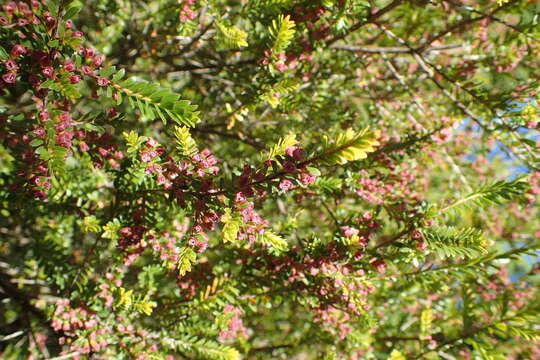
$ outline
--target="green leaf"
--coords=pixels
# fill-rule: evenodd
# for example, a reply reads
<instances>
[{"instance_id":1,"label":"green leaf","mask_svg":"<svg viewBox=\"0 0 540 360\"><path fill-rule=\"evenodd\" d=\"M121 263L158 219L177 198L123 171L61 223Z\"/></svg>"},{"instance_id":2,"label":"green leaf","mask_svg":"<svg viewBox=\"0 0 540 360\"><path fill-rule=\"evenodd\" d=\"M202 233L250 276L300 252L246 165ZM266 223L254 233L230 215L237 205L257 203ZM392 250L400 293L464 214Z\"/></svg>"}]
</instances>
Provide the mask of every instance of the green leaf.
<instances>
[{"instance_id":1,"label":"green leaf","mask_svg":"<svg viewBox=\"0 0 540 360\"><path fill-rule=\"evenodd\" d=\"M468 195L462 198L441 209L441 212L445 212L451 209L462 206L468 206L472 204L482 207L486 207L490 205L499 205L505 201L522 198L529 186L529 185L523 176L512 181L507 181L503 180L492 183L485 184Z\"/></svg>"},{"instance_id":2,"label":"green leaf","mask_svg":"<svg viewBox=\"0 0 540 360\"><path fill-rule=\"evenodd\" d=\"M193 127L200 120L196 105L192 105L188 100L180 100L180 96L167 89L161 89L157 84L153 84L142 80L138 80L131 78L118 82L116 78L121 79L124 74L124 70L120 70L111 80L111 85L115 88L119 95L122 94L127 97L129 105L133 108L136 107L143 116L153 119L157 116L166 124L166 115L171 118L179 125ZM102 76L108 76L117 70L102 70ZM118 106L123 98L119 97Z\"/></svg>"},{"instance_id":3,"label":"green leaf","mask_svg":"<svg viewBox=\"0 0 540 360\"><path fill-rule=\"evenodd\" d=\"M329 165L344 164L350 161L365 159L368 153L375 151L374 145L375 146L380 144L374 138L374 134L370 133L367 128L360 131L356 132L349 128L344 133L340 133L333 144L329 144L329 139L325 135L325 141L326 145L320 160L324 164Z\"/></svg>"},{"instance_id":4,"label":"green leaf","mask_svg":"<svg viewBox=\"0 0 540 360\"><path fill-rule=\"evenodd\" d=\"M78 6L72 6L67 9L64 14L63 17L64 20L67 20L72 18L80 12L82 8Z\"/></svg>"},{"instance_id":5,"label":"green leaf","mask_svg":"<svg viewBox=\"0 0 540 360\"><path fill-rule=\"evenodd\" d=\"M276 145L275 145L271 148L267 157L267 159L272 159L280 155L284 155L286 152L287 147L291 147L295 146L298 142L296 139L296 135L294 134L289 134L284 137L280 139L279 140Z\"/></svg>"},{"instance_id":6,"label":"green leaf","mask_svg":"<svg viewBox=\"0 0 540 360\"><path fill-rule=\"evenodd\" d=\"M247 40L247 33L244 31L233 26L229 27L221 23L217 23L217 28L219 32L218 41L223 45L221 46L227 49L234 48L239 48L248 46Z\"/></svg>"},{"instance_id":7,"label":"green leaf","mask_svg":"<svg viewBox=\"0 0 540 360\"><path fill-rule=\"evenodd\" d=\"M284 52L291 42L295 32L294 28L296 23L290 19L290 15L284 16L280 15L277 20L272 20L272 25L269 30L271 36L273 40L272 50L273 54L279 54Z\"/></svg>"},{"instance_id":8,"label":"green leaf","mask_svg":"<svg viewBox=\"0 0 540 360\"><path fill-rule=\"evenodd\" d=\"M196 258L196 253L189 247L183 247L182 249L181 247L179 254L179 258L177 266L177 270L178 270L180 276L184 276L187 272L191 271L192 266L195 262Z\"/></svg>"},{"instance_id":9,"label":"green leaf","mask_svg":"<svg viewBox=\"0 0 540 360\"><path fill-rule=\"evenodd\" d=\"M115 82L117 82L121 80L125 75L125 69L121 69L112 77L112 81Z\"/></svg>"},{"instance_id":10,"label":"green leaf","mask_svg":"<svg viewBox=\"0 0 540 360\"><path fill-rule=\"evenodd\" d=\"M120 220L116 219L112 219L114 220L108 222L103 228L102 238L109 239L114 241L114 240L118 239L119 235L118 234L118 230L120 230L121 226Z\"/></svg>"},{"instance_id":11,"label":"green leaf","mask_svg":"<svg viewBox=\"0 0 540 360\"><path fill-rule=\"evenodd\" d=\"M241 358L239 352L234 348L202 339L197 339L196 337L184 336L180 338L175 338L168 336L162 336L161 339L162 345L166 348L194 354L189 357L192 358L200 358L214 360L238 360Z\"/></svg>"},{"instance_id":12,"label":"green leaf","mask_svg":"<svg viewBox=\"0 0 540 360\"><path fill-rule=\"evenodd\" d=\"M280 253L284 252L288 250L288 244L286 240L278 235L267 229L263 234L259 236L259 241L263 244L271 248L271 252Z\"/></svg>"},{"instance_id":13,"label":"green leaf","mask_svg":"<svg viewBox=\"0 0 540 360\"><path fill-rule=\"evenodd\" d=\"M88 216L83 219L83 232L99 232L101 228L99 224L99 220L93 215L89 216Z\"/></svg>"},{"instance_id":14,"label":"green leaf","mask_svg":"<svg viewBox=\"0 0 540 360\"><path fill-rule=\"evenodd\" d=\"M237 237L238 231L239 231L241 222L238 216L233 217L231 214L231 209L226 208L224 213L220 221L224 224L222 232L223 234L223 242L235 242Z\"/></svg>"},{"instance_id":15,"label":"green leaf","mask_svg":"<svg viewBox=\"0 0 540 360\"><path fill-rule=\"evenodd\" d=\"M0 46L0 60L2 60L4 61L9 59L9 54L7 52L4 48L5 47Z\"/></svg>"},{"instance_id":16,"label":"green leaf","mask_svg":"<svg viewBox=\"0 0 540 360\"><path fill-rule=\"evenodd\" d=\"M397 349L393 349L388 359L389 360L406 360L405 356L399 351Z\"/></svg>"},{"instance_id":17,"label":"green leaf","mask_svg":"<svg viewBox=\"0 0 540 360\"><path fill-rule=\"evenodd\" d=\"M437 252L440 257L463 257L472 258L487 252L485 248L486 244L481 231L473 228L468 228L460 229L449 227L433 227L419 231L421 234L429 249Z\"/></svg>"},{"instance_id":18,"label":"green leaf","mask_svg":"<svg viewBox=\"0 0 540 360\"><path fill-rule=\"evenodd\" d=\"M432 310L429 308L425 308L422 312L420 316L420 321L421 337L426 338L429 334L430 336L430 330L433 318Z\"/></svg>"},{"instance_id":19,"label":"green leaf","mask_svg":"<svg viewBox=\"0 0 540 360\"><path fill-rule=\"evenodd\" d=\"M30 142L30 144L32 147L36 147L42 144L43 144L43 140L38 138L35 139Z\"/></svg>"},{"instance_id":20,"label":"green leaf","mask_svg":"<svg viewBox=\"0 0 540 360\"><path fill-rule=\"evenodd\" d=\"M106 78L107 78L114 73L118 72L117 71L115 66L110 66L112 67L105 67L100 70L100 76ZM120 73L119 71L117 74ZM115 75L116 77L116 74Z\"/></svg>"},{"instance_id":21,"label":"green leaf","mask_svg":"<svg viewBox=\"0 0 540 360\"><path fill-rule=\"evenodd\" d=\"M175 126L175 133L177 148L178 152L183 156L188 157L192 155L197 151L197 147L195 142L191 136L188 128L184 126Z\"/></svg>"}]
</instances>

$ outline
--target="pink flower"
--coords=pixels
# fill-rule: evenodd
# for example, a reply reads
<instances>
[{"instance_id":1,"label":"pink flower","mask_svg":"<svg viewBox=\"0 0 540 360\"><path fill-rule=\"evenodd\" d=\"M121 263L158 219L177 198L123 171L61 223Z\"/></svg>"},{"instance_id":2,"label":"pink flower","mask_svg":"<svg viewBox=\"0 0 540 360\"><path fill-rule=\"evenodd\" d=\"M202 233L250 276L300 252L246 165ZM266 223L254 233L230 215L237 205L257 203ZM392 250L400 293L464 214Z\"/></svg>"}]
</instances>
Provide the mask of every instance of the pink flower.
<instances>
[{"instance_id":1,"label":"pink flower","mask_svg":"<svg viewBox=\"0 0 540 360\"><path fill-rule=\"evenodd\" d=\"M304 185L309 185L315 182L316 178L316 175L311 174L307 173L302 173L300 176L300 182Z\"/></svg>"},{"instance_id":2,"label":"pink flower","mask_svg":"<svg viewBox=\"0 0 540 360\"><path fill-rule=\"evenodd\" d=\"M64 62L64 64L63 66L65 71L71 72L75 71L76 68L74 63L73 62L68 60L69 61Z\"/></svg>"},{"instance_id":3,"label":"pink flower","mask_svg":"<svg viewBox=\"0 0 540 360\"><path fill-rule=\"evenodd\" d=\"M38 200L45 200L46 196L45 192L41 190L35 190L32 192L35 199Z\"/></svg>"},{"instance_id":4,"label":"pink flower","mask_svg":"<svg viewBox=\"0 0 540 360\"><path fill-rule=\"evenodd\" d=\"M11 50L11 54L13 57L17 57L21 55L23 55L27 53L27 49L23 46L18 44L14 46L13 47Z\"/></svg>"},{"instance_id":5,"label":"pink flower","mask_svg":"<svg viewBox=\"0 0 540 360\"><path fill-rule=\"evenodd\" d=\"M5 65L6 69L10 71L16 70L18 67L15 61L11 60L7 60L4 65Z\"/></svg>"},{"instance_id":6,"label":"pink flower","mask_svg":"<svg viewBox=\"0 0 540 360\"><path fill-rule=\"evenodd\" d=\"M150 153L148 152L141 152L140 157L142 162L147 162L151 161L152 157Z\"/></svg>"},{"instance_id":7,"label":"pink flower","mask_svg":"<svg viewBox=\"0 0 540 360\"><path fill-rule=\"evenodd\" d=\"M80 76L78 75L70 75L69 78L70 83L73 84L77 84L80 80Z\"/></svg>"},{"instance_id":8,"label":"pink flower","mask_svg":"<svg viewBox=\"0 0 540 360\"><path fill-rule=\"evenodd\" d=\"M340 229L343 234L345 237L349 238L355 235L358 235L359 231L358 229L348 226L342 226Z\"/></svg>"},{"instance_id":9,"label":"pink flower","mask_svg":"<svg viewBox=\"0 0 540 360\"><path fill-rule=\"evenodd\" d=\"M284 72L287 68L287 66L286 65L281 63L277 63L276 65L275 63L275 68L280 72Z\"/></svg>"},{"instance_id":10,"label":"pink flower","mask_svg":"<svg viewBox=\"0 0 540 360\"><path fill-rule=\"evenodd\" d=\"M380 274L382 274L385 272L387 265L382 260L378 259L377 259L371 263L372 267Z\"/></svg>"},{"instance_id":11,"label":"pink flower","mask_svg":"<svg viewBox=\"0 0 540 360\"><path fill-rule=\"evenodd\" d=\"M124 157L124 153L121 151L115 151L113 155L114 158L118 160L123 159ZM159 168L160 170L161 168L161 166L159 165L155 165L157 169L158 166Z\"/></svg>"},{"instance_id":12,"label":"pink flower","mask_svg":"<svg viewBox=\"0 0 540 360\"><path fill-rule=\"evenodd\" d=\"M60 133L59 133L55 136L55 140L58 145L67 148L71 147L71 141L74 135L73 132L65 131Z\"/></svg>"},{"instance_id":13,"label":"pink flower","mask_svg":"<svg viewBox=\"0 0 540 360\"><path fill-rule=\"evenodd\" d=\"M9 72L2 75L2 78L5 83L12 84L16 82L16 73L14 72Z\"/></svg>"},{"instance_id":14,"label":"pink flower","mask_svg":"<svg viewBox=\"0 0 540 360\"><path fill-rule=\"evenodd\" d=\"M109 152L105 149L101 147L100 146L97 150L99 154L103 157L108 158L109 156Z\"/></svg>"},{"instance_id":15,"label":"pink flower","mask_svg":"<svg viewBox=\"0 0 540 360\"><path fill-rule=\"evenodd\" d=\"M242 203L246 202L246 198L242 192L238 192L236 195L235 200L236 203Z\"/></svg>"},{"instance_id":16,"label":"pink flower","mask_svg":"<svg viewBox=\"0 0 540 360\"><path fill-rule=\"evenodd\" d=\"M98 77L97 84L100 86L105 86L109 84L109 80L105 78L101 78L103 77L99 78Z\"/></svg>"},{"instance_id":17,"label":"pink flower","mask_svg":"<svg viewBox=\"0 0 540 360\"><path fill-rule=\"evenodd\" d=\"M85 152L89 150L89 146L84 142L80 142L79 145L79 147L80 151Z\"/></svg>"},{"instance_id":18,"label":"pink flower","mask_svg":"<svg viewBox=\"0 0 540 360\"><path fill-rule=\"evenodd\" d=\"M51 27L55 24L55 20L52 16L48 15L47 14L44 18L45 21L48 26Z\"/></svg>"},{"instance_id":19,"label":"pink flower","mask_svg":"<svg viewBox=\"0 0 540 360\"><path fill-rule=\"evenodd\" d=\"M37 137L40 138L44 138L46 134L46 133L44 128L40 126L33 130L33 134Z\"/></svg>"},{"instance_id":20,"label":"pink flower","mask_svg":"<svg viewBox=\"0 0 540 360\"><path fill-rule=\"evenodd\" d=\"M293 157L294 152L297 148L293 146L291 147L292 146L287 146L285 151L288 156Z\"/></svg>"},{"instance_id":21,"label":"pink flower","mask_svg":"<svg viewBox=\"0 0 540 360\"><path fill-rule=\"evenodd\" d=\"M92 74L93 72L93 71L89 66L83 65L85 66L81 66L80 70L83 74L88 75Z\"/></svg>"},{"instance_id":22,"label":"pink flower","mask_svg":"<svg viewBox=\"0 0 540 360\"><path fill-rule=\"evenodd\" d=\"M42 68L41 72L45 77L49 78L53 78L54 74L54 70L49 66Z\"/></svg>"},{"instance_id":23,"label":"pink flower","mask_svg":"<svg viewBox=\"0 0 540 360\"><path fill-rule=\"evenodd\" d=\"M101 66L104 60L104 57L102 56L94 56L92 60L92 64L94 67L98 67Z\"/></svg>"},{"instance_id":24,"label":"pink flower","mask_svg":"<svg viewBox=\"0 0 540 360\"><path fill-rule=\"evenodd\" d=\"M27 20L23 18L18 18L17 21L17 25L20 26L24 26L28 24L28 20Z\"/></svg>"},{"instance_id":25,"label":"pink flower","mask_svg":"<svg viewBox=\"0 0 540 360\"><path fill-rule=\"evenodd\" d=\"M70 122L71 118L70 114L68 113L70 112L63 112L63 113L59 115L59 117L60 121L65 122Z\"/></svg>"},{"instance_id":26,"label":"pink flower","mask_svg":"<svg viewBox=\"0 0 540 360\"><path fill-rule=\"evenodd\" d=\"M288 191L293 188L294 185L293 184L290 180L284 179L283 179L278 185L280 189L284 191Z\"/></svg>"}]
</instances>

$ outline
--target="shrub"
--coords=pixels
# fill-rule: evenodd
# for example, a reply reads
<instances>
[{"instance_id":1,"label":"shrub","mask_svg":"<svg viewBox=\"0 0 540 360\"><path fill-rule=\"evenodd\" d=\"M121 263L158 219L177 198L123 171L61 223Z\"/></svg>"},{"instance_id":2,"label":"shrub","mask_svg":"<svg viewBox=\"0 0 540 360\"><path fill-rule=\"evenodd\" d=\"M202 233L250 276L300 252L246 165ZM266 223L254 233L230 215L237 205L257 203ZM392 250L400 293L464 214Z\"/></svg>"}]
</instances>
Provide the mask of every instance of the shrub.
<instances>
[{"instance_id":1,"label":"shrub","mask_svg":"<svg viewBox=\"0 0 540 360\"><path fill-rule=\"evenodd\" d=\"M538 2L521 0L462 3L454 1L267 0L225 1L221 0L97 1L5 1L0 12L0 296L0 353L4 359L241 359L407 359L466 358L499 359L538 358L538 250L540 234L537 196L540 191L538 116Z\"/></svg>"}]
</instances>

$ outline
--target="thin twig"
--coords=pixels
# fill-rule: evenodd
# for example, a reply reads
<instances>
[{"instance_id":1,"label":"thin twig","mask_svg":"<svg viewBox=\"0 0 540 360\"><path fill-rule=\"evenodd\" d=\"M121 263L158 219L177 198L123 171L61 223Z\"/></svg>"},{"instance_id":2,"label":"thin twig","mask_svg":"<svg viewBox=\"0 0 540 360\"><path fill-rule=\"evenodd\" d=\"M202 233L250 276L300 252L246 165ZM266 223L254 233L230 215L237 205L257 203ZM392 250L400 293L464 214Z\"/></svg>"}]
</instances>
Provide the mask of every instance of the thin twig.
<instances>
[{"instance_id":1,"label":"thin twig","mask_svg":"<svg viewBox=\"0 0 540 360\"><path fill-rule=\"evenodd\" d=\"M419 47L415 49L411 49L407 47L371 47L339 45L332 45L329 47L330 49L343 50L352 52L363 53L412 53L418 51L422 52L427 53L435 51L441 51L459 48L463 46L462 44L447 44L449 45L433 46L426 48Z\"/></svg>"}]
</instances>

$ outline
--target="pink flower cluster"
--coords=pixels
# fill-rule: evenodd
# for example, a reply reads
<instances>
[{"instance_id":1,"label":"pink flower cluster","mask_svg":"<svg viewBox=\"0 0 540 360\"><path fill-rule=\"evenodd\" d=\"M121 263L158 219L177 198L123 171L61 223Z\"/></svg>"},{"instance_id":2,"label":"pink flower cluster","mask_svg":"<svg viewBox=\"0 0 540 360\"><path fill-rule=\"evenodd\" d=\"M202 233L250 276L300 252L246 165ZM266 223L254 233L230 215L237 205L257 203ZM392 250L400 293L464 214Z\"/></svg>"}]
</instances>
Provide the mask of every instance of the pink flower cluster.
<instances>
[{"instance_id":1,"label":"pink flower cluster","mask_svg":"<svg viewBox=\"0 0 540 360\"><path fill-rule=\"evenodd\" d=\"M37 152L45 150L50 153L50 149L42 149L52 142L67 149L66 157L70 155L73 140L77 138L81 152L88 151L91 140L85 138L90 132L77 130L70 113L70 99L62 98L55 100L49 99L50 88L41 86L45 81L53 80L57 83L69 83L73 85L79 82L82 74L93 76L93 72L102 65L104 58L92 49L80 46L73 51L82 56L82 64L77 68L74 61L70 59L70 51L60 55L57 49L43 43L35 34L43 32L43 26L50 34L56 34L55 29L61 24L48 12L46 2L33 0L28 3L10 1L3 5L0 15L0 27L20 27L22 31L17 31L18 36L8 43L3 45L9 52L10 57L0 64L0 90L13 85L22 80L32 90L36 111L35 121L27 122L27 133L16 139L8 129L3 129L0 133L12 138L7 141L15 149L24 163L24 170L19 171L25 184L12 184L11 189L16 190L23 186L37 199L46 200L46 191L52 184L48 181L49 173L46 163L41 160ZM69 20L64 23L65 31L56 35L59 42L69 43L74 38L79 38L83 36L81 32L73 30L73 24ZM114 169L120 165L115 161L123 157L116 153L110 156L105 149L97 149L95 156L106 158ZM5 119L0 117L0 126L5 126ZM47 133L47 128L54 128L54 133Z\"/></svg>"},{"instance_id":2,"label":"pink flower cluster","mask_svg":"<svg viewBox=\"0 0 540 360\"><path fill-rule=\"evenodd\" d=\"M379 204L383 203L384 196L388 194L392 191L392 187L390 185L386 185L381 181L376 179L370 178L365 170L361 170L361 174L364 176L358 181L358 187L355 193L364 201L370 203Z\"/></svg>"},{"instance_id":3,"label":"pink flower cluster","mask_svg":"<svg viewBox=\"0 0 540 360\"><path fill-rule=\"evenodd\" d=\"M405 168L398 173L390 176L386 176L383 174L369 175L367 171L363 170L360 171L360 178L354 191L359 197L363 201L374 204L381 204L385 201L395 201L406 196L413 199L418 197L418 194L410 189L410 185L415 183L416 179L415 175L412 172Z\"/></svg>"},{"instance_id":4,"label":"pink flower cluster","mask_svg":"<svg viewBox=\"0 0 540 360\"><path fill-rule=\"evenodd\" d=\"M325 325L325 329L342 340L352 331L351 327L347 324L350 319L350 315L346 312L330 306L330 307L324 309L320 308L315 310L314 317L314 321L322 323Z\"/></svg>"},{"instance_id":5,"label":"pink flower cluster","mask_svg":"<svg viewBox=\"0 0 540 360\"><path fill-rule=\"evenodd\" d=\"M108 346L111 329L101 324L97 316L91 312L80 307L75 308L71 307L68 299L62 299L58 301L51 323L52 328L56 331L63 332L64 336L58 338L61 345L70 343L70 351L85 354L92 352L97 352ZM82 334L83 338L79 338Z\"/></svg>"},{"instance_id":6,"label":"pink flower cluster","mask_svg":"<svg viewBox=\"0 0 540 360\"><path fill-rule=\"evenodd\" d=\"M193 10L193 5L195 4L195 0L183 0L181 4L180 14L179 15L179 19L181 23L185 23L189 20L193 20L197 17L197 13Z\"/></svg>"},{"instance_id":7,"label":"pink flower cluster","mask_svg":"<svg viewBox=\"0 0 540 360\"><path fill-rule=\"evenodd\" d=\"M240 316L242 312L240 308L231 305L224 305L223 313L230 316L227 323L227 329L222 330L219 334L219 339L223 341L225 340L232 339L239 335L246 335L246 330L244 326L243 322Z\"/></svg>"},{"instance_id":8,"label":"pink flower cluster","mask_svg":"<svg viewBox=\"0 0 540 360\"><path fill-rule=\"evenodd\" d=\"M126 256L124 259L124 264L128 266L143 252L146 246L146 242L142 241L145 236L148 229L141 225L133 225L135 226L121 228L118 232L120 236L117 242L117 246L121 249L126 252ZM150 234L147 237L149 241L155 236Z\"/></svg>"},{"instance_id":9,"label":"pink flower cluster","mask_svg":"<svg viewBox=\"0 0 540 360\"><path fill-rule=\"evenodd\" d=\"M180 258L180 249L177 245L177 239L173 237L167 232L163 232L160 237L152 237L148 242L151 247L153 251L159 254L159 258L163 263L167 265L167 268L172 270L176 269L178 262Z\"/></svg>"},{"instance_id":10,"label":"pink flower cluster","mask_svg":"<svg viewBox=\"0 0 540 360\"><path fill-rule=\"evenodd\" d=\"M235 200L235 206L239 212L244 225L237 235L238 240L247 240L248 244L252 245L255 241L257 234L263 234L268 225L268 221L264 220L254 209L254 203L247 200L245 196L242 192L237 192Z\"/></svg>"},{"instance_id":11,"label":"pink flower cluster","mask_svg":"<svg viewBox=\"0 0 540 360\"><path fill-rule=\"evenodd\" d=\"M148 163L145 172L147 174L154 174L156 177L156 182L165 189L181 188L188 184L198 183L198 187L201 192L212 192L214 185L212 178L217 175L219 168L215 166L217 164L217 160L207 148L193 155L187 160L183 160L177 163L168 155L160 165L161 156L165 154L165 148L161 146L153 139L149 139L146 144L147 150L140 152L140 161ZM182 201L183 192L177 189L176 194L179 201Z\"/></svg>"}]
</instances>

